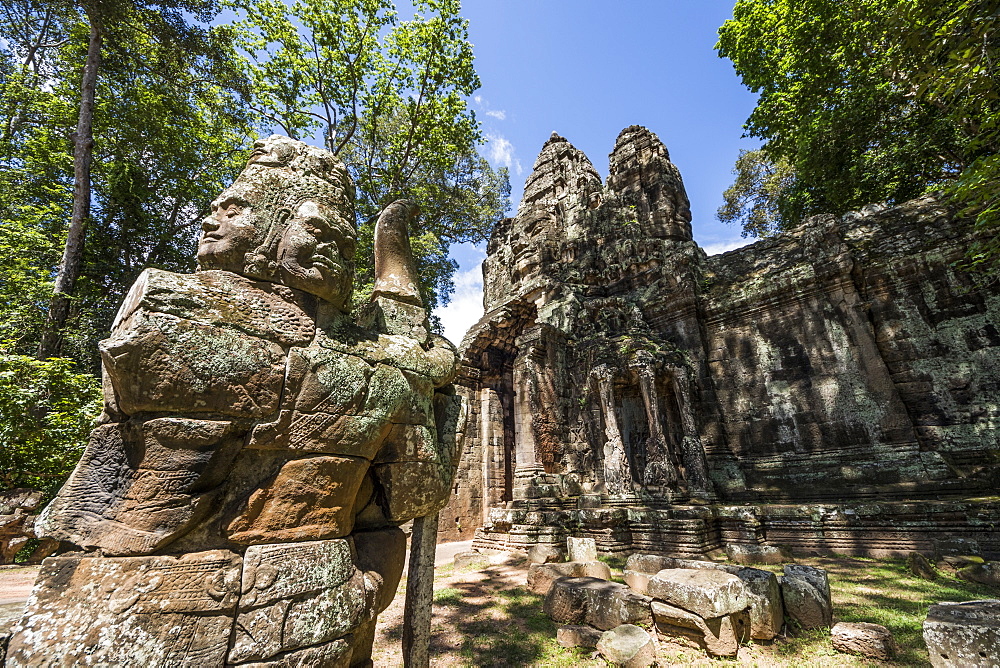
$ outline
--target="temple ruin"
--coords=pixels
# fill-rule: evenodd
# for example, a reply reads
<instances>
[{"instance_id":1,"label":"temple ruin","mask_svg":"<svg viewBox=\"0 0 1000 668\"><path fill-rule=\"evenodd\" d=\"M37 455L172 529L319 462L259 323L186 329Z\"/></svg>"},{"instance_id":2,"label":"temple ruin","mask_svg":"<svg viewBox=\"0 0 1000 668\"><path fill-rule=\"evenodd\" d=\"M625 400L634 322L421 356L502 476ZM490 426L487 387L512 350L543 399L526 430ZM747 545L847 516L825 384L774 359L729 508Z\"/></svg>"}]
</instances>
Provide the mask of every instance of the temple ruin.
<instances>
[{"instance_id":1,"label":"temple ruin","mask_svg":"<svg viewBox=\"0 0 1000 668\"><path fill-rule=\"evenodd\" d=\"M734 544L772 544L807 552L883 555L933 549L957 540L977 541L984 556L1000 557L1000 502L996 498L1000 426L1000 292L959 267L973 238L969 223L929 196L891 208L875 206L840 217L815 215L793 231L711 258L692 239L689 204L680 175L658 137L643 127L632 126L620 134L611 155L606 184L583 153L555 133L542 147L515 217L502 222L493 233L484 265L484 315L461 344L464 362L458 381L469 405L466 445L450 505L442 512L442 533L452 540L474 536L477 548L526 548L539 543L562 543L567 536L594 537L602 552L691 555Z\"/></svg>"}]
</instances>

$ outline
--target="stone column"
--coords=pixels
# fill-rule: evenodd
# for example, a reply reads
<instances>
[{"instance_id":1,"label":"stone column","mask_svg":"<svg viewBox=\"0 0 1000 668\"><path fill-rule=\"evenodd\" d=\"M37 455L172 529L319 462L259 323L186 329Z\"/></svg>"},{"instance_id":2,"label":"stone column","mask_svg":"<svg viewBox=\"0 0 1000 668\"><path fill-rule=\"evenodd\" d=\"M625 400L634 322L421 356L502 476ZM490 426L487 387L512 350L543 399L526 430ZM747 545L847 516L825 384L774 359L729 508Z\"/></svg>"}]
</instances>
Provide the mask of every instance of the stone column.
<instances>
[{"instance_id":1,"label":"stone column","mask_svg":"<svg viewBox=\"0 0 1000 668\"><path fill-rule=\"evenodd\" d=\"M496 391L489 388L484 388L480 391L481 409L481 426L480 431L482 460L481 464L482 482L482 521L484 526L489 525L489 511L495 501L495 495L493 491L494 468L496 467L496 452L503 453L503 425L502 406Z\"/></svg>"},{"instance_id":2,"label":"stone column","mask_svg":"<svg viewBox=\"0 0 1000 668\"><path fill-rule=\"evenodd\" d=\"M648 486L671 485L677 481L677 473L671 459L668 445L663 430L658 401L655 382L655 374L650 362L643 362L636 368L649 426L650 435L646 444L647 452L647 462L644 474L644 484Z\"/></svg>"},{"instance_id":3,"label":"stone column","mask_svg":"<svg viewBox=\"0 0 1000 668\"><path fill-rule=\"evenodd\" d=\"M605 429L605 442L603 450L604 460L604 474L607 493L613 496L621 496L631 492L631 472L617 420L615 408L612 383L614 375L612 370L604 364L593 370L592 374L597 386Z\"/></svg>"},{"instance_id":4,"label":"stone column","mask_svg":"<svg viewBox=\"0 0 1000 668\"><path fill-rule=\"evenodd\" d=\"M689 377L686 369L682 367L673 367L672 372L672 381L682 423L683 433L682 450L681 454L689 490L693 496L708 497L713 495L710 481L708 476L706 456L698 434L691 406L689 383Z\"/></svg>"},{"instance_id":5,"label":"stone column","mask_svg":"<svg viewBox=\"0 0 1000 668\"><path fill-rule=\"evenodd\" d=\"M437 512L433 515L417 518L413 522L404 607L403 639L403 663L406 668L427 668L429 664L429 649L433 596L434 567L439 517Z\"/></svg>"}]
</instances>

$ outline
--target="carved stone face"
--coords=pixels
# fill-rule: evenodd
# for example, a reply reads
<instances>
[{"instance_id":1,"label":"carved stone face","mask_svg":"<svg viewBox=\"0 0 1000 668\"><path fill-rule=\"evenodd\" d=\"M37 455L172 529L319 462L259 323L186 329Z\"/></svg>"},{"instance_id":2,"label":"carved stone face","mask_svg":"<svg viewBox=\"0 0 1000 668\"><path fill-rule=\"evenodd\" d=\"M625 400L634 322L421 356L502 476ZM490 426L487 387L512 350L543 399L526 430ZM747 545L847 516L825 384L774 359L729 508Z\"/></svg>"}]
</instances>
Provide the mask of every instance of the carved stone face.
<instances>
[{"instance_id":1,"label":"carved stone face","mask_svg":"<svg viewBox=\"0 0 1000 668\"><path fill-rule=\"evenodd\" d=\"M262 227L259 215L255 209L258 198L246 182L238 181L225 190L211 205L211 214L202 221L203 234L198 246L197 257L201 268L225 270L243 274L246 256L262 243L266 232Z\"/></svg>"},{"instance_id":2,"label":"carved stone face","mask_svg":"<svg viewBox=\"0 0 1000 668\"><path fill-rule=\"evenodd\" d=\"M341 309L346 308L352 289L355 236L352 226L339 215L325 215L316 202L308 201L301 205L288 222L277 252L277 257L281 283L317 295Z\"/></svg>"},{"instance_id":3,"label":"carved stone face","mask_svg":"<svg viewBox=\"0 0 1000 668\"><path fill-rule=\"evenodd\" d=\"M353 187L346 168L331 154L282 137L272 137L257 143L249 163L232 186L224 191L212 204L212 212L202 223L203 233L198 249L199 268L234 272L252 278L276 282L313 294L344 310L349 303L352 289L356 235L353 225Z\"/></svg>"}]
</instances>

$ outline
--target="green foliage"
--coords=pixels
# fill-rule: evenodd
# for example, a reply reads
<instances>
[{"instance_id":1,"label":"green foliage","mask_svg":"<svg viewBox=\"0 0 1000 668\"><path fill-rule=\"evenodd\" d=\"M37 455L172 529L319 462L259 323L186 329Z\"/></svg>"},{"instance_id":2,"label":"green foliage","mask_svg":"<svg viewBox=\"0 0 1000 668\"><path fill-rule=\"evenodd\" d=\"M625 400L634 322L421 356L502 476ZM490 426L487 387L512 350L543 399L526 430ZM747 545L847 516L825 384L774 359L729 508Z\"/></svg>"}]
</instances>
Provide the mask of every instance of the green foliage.
<instances>
[{"instance_id":1,"label":"green foliage","mask_svg":"<svg viewBox=\"0 0 1000 668\"><path fill-rule=\"evenodd\" d=\"M62 483L81 455L89 433L101 411L102 401L99 381L91 375L76 373L72 362L65 359L36 360L28 356L0 354L0 488L35 487L52 495Z\"/></svg>"},{"instance_id":2,"label":"green foliage","mask_svg":"<svg viewBox=\"0 0 1000 668\"><path fill-rule=\"evenodd\" d=\"M253 135L254 117L220 81L232 79L228 46L190 21L214 16L212 2L117 2L104 8L106 37L96 98L90 216L81 268L61 352L96 372L99 365L95 343L106 335L124 292L144 268L152 266L181 271L191 270L198 225L212 199L239 170ZM81 68L89 38L88 18L74 4L15 0L0 10L0 30L8 39L0 45L0 261L0 334L14 352L29 354L36 349L73 201L72 140L79 104Z\"/></svg>"},{"instance_id":3,"label":"green foliage","mask_svg":"<svg viewBox=\"0 0 1000 668\"><path fill-rule=\"evenodd\" d=\"M994 276L1000 275L1000 158L1000 58L1000 5L994 0L923 0L903 5L903 9L894 17L897 27L904 26L905 41L900 58L902 67L913 73L914 95L939 107L967 139L965 149L969 160L955 180L947 185L946 194L968 214L975 215L980 239L970 250L968 265L974 268L985 270Z\"/></svg>"},{"instance_id":4,"label":"green foliage","mask_svg":"<svg viewBox=\"0 0 1000 668\"><path fill-rule=\"evenodd\" d=\"M794 188L795 176L791 164L783 157L772 163L761 150L744 151L740 152L733 172L737 179L723 194L724 203L717 213L718 220L732 224L743 224L742 236L764 237L779 231L784 220L796 220L801 217L801 211L783 211L781 207L790 207L792 203L786 196Z\"/></svg>"},{"instance_id":5,"label":"green foliage","mask_svg":"<svg viewBox=\"0 0 1000 668\"><path fill-rule=\"evenodd\" d=\"M370 241L378 214L388 204L403 197L415 200L423 208L418 230L411 230L426 304L431 307L446 302L456 265L446 258L451 242L484 241L492 226L508 208L509 185L506 170L494 171L476 149L483 140L475 116L466 106L466 98L479 87L465 20L460 17L458 0L417 0L413 19L403 22L389 0L299 0L287 5L279 0L231 0L229 6L241 19L226 31L244 55L244 77L257 93L252 104L261 115L292 138L320 137L327 148L345 160L357 185L359 237L357 262L360 286L354 303L366 299L373 263Z\"/></svg>"},{"instance_id":6,"label":"green foliage","mask_svg":"<svg viewBox=\"0 0 1000 668\"><path fill-rule=\"evenodd\" d=\"M759 159L736 166L738 179L719 217L743 224L745 233L755 235L794 226L802 216L822 212L839 214L873 202L899 203L931 189L944 189L961 205L975 208L988 239L980 249L982 260L995 252L996 189L998 133L997 5L995 1L895 0L737 0L732 19L720 27L719 54L732 60L744 83L760 97L746 125L748 134L764 140ZM771 182L756 170L764 165L795 176ZM757 196L758 205L744 205Z\"/></svg>"}]
</instances>

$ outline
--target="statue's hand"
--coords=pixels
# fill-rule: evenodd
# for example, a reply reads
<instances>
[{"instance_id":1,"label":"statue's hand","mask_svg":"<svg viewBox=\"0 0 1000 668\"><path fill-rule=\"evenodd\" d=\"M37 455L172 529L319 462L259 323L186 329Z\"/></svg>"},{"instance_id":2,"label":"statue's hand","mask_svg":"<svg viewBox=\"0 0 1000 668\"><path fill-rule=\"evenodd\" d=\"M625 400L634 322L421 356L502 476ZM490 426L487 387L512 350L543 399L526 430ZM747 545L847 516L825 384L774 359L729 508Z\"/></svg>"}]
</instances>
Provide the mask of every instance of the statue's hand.
<instances>
[{"instance_id":1,"label":"statue's hand","mask_svg":"<svg viewBox=\"0 0 1000 668\"><path fill-rule=\"evenodd\" d=\"M409 200L399 200L386 207L380 215L376 225L374 241L375 271L375 286L365 319L370 321L375 329L385 334L403 334L416 339L423 345L427 345L429 334L428 315L420 295L418 274L409 241L408 226L420 211L417 205Z\"/></svg>"}]
</instances>

